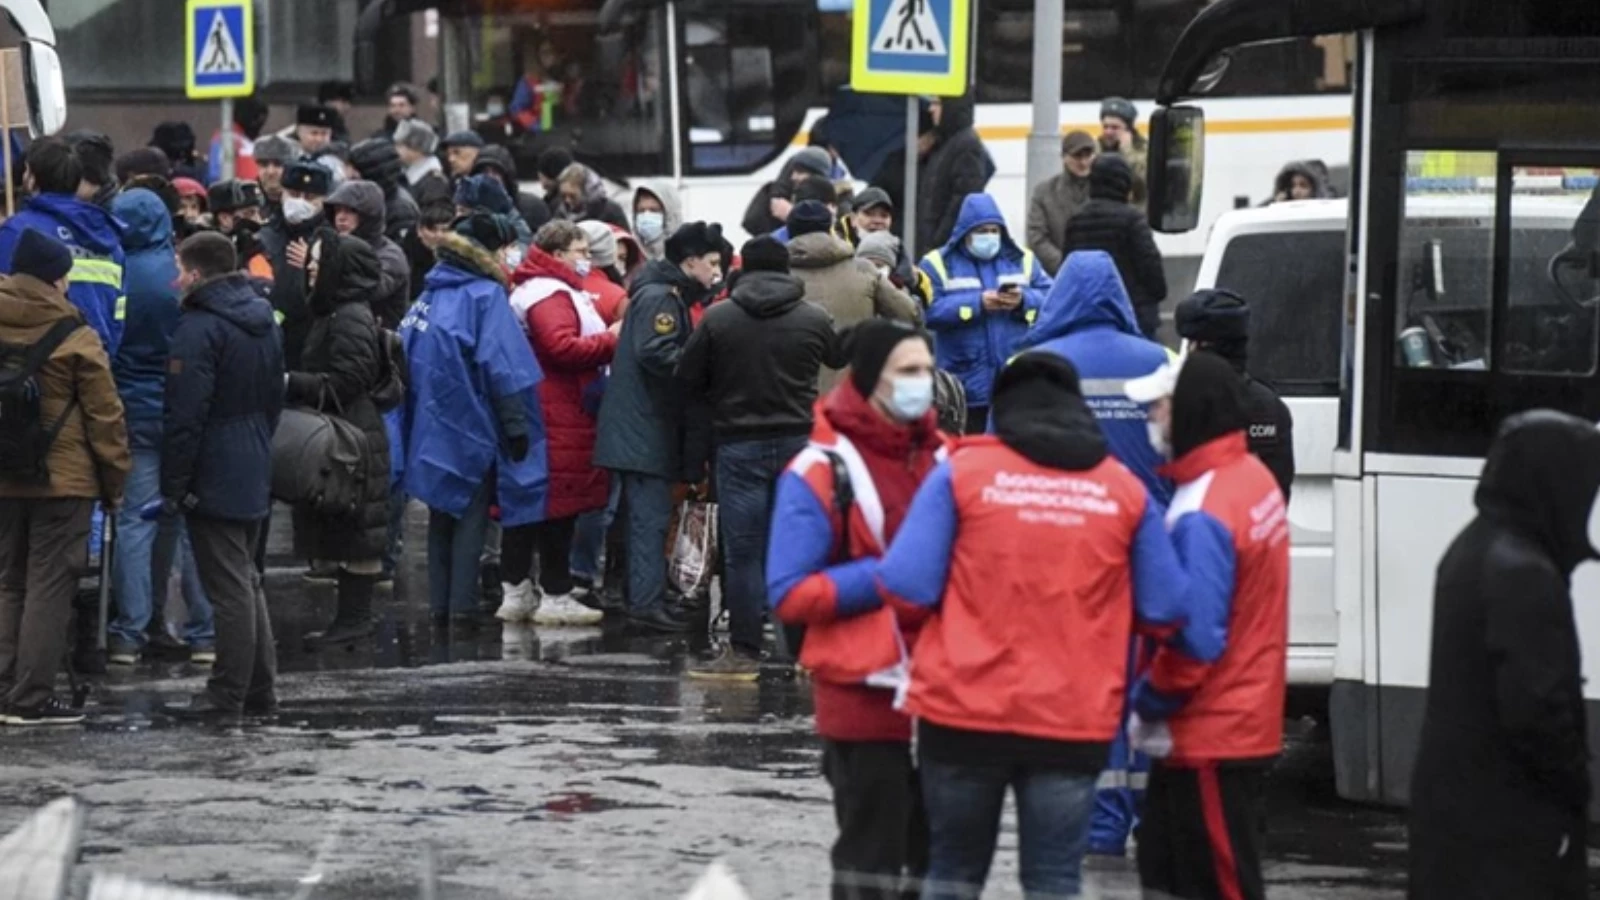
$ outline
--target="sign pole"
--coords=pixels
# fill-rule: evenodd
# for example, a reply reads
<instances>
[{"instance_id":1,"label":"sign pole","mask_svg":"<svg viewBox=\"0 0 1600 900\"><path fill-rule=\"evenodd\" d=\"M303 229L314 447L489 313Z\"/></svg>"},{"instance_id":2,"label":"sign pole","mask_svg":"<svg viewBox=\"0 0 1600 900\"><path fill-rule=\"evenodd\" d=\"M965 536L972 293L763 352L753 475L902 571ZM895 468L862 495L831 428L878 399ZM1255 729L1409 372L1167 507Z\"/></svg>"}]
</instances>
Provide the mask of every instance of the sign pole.
<instances>
[{"instance_id":1,"label":"sign pole","mask_svg":"<svg viewBox=\"0 0 1600 900\"><path fill-rule=\"evenodd\" d=\"M5 182L4 189L5 215L8 219L15 214L15 173L13 167L15 162L11 149L11 136L12 124L10 114L9 82L10 68L8 64L0 74L0 156L3 156Z\"/></svg>"},{"instance_id":2,"label":"sign pole","mask_svg":"<svg viewBox=\"0 0 1600 900\"><path fill-rule=\"evenodd\" d=\"M236 165L236 144L233 133L234 100L230 97L220 100L221 116L222 153L221 164L221 176L223 180L230 180L235 177Z\"/></svg>"},{"instance_id":3,"label":"sign pole","mask_svg":"<svg viewBox=\"0 0 1600 900\"><path fill-rule=\"evenodd\" d=\"M1034 187L1061 171L1060 134L1060 106L1062 86L1062 40L1064 0L1037 3L1035 10L1033 53L1032 107L1032 127L1027 144L1026 189L1030 198Z\"/></svg>"},{"instance_id":4,"label":"sign pole","mask_svg":"<svg viewBox=\"0 0 1600 900\"><path fill-rule=\"evenodd\" d=\"M905 180L902 208L902 225L903 245L907 253L915 260L916 256L917 202L917 192L919 180L919 122L920 118L919 99L915 96L907 96Z\"/></svg>"}]
</instances>

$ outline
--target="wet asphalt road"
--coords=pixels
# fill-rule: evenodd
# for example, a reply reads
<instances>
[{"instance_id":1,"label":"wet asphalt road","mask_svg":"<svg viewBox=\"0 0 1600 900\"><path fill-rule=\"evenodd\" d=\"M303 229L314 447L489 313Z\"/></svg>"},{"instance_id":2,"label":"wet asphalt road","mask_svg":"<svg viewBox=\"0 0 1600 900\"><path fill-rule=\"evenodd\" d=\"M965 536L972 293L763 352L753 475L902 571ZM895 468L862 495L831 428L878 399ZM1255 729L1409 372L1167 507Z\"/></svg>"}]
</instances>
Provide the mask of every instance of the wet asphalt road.
<instances>
[{"instance_id":1,"label":"wet asphalt road","mask_svg":"<svg viewBox=\"0 0 1600 900\"><path fill-rule=\"evenodd\" d=\"M806 685L772 676L756 684L708 684L683 678L685 642L579 630L436 629L428 623L422 562L413 551L393 593L381 592L379 637L359 650L306 654L299 639L332 611L332 587L304 585L280 535L276 537L268 588L281 652L283 713L276 722L232 731L177 725L154 712L159 702L199 688L202 673L186 664L151 663L113 673L94 699L90 725L51 732L0 731L0 834L57 795L75 794L90 804L80 881L93 869L258 897L377 898L418 896L419 875L432 868L444 898L587 898L676 897L713 859L724 858L754 898L825 897L833 817L811 726ZM1398 898L1403 895L1404 827L1398 813L1343 804L1334 797L1328 749L1293 722L1294 737L1272 781L1267 877L1273 898ZM988 897L1017 897L1014 822L1009 812ZM1092 868L1092 897L1136 898L1136 879L1127 863ZM421 546L414 514L410 547Z\"/></svg>"}]
</instances>

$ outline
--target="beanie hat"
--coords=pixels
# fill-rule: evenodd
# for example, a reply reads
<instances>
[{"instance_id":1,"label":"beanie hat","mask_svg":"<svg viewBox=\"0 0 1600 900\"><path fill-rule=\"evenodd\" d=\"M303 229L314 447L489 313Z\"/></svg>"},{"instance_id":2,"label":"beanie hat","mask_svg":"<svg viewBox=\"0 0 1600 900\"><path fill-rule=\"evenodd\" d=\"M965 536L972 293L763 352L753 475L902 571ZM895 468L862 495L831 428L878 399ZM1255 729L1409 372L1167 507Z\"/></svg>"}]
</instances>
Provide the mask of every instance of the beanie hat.
<instances>
[{"instance_id":1,"label":"beanie hat","mask_svg":"<svg viewBox=\"0 0 1600 900\"><path fill-rule=\"evenodd\" d=\"M124 183L140 175L159 175L165 177L169 175L171 170L171 162L166 153L155 147L145 147L128 152L117 158L114 168L116 178L119 183Z\"/></svg>"},{"instance_id":2,"label":"beanie hat","mask_svg":"<svg viewBox=\"0 0 1600 900\"><path fill-rule=\"evenodd\" d=\"M198 197L203 199L207 197L207 189L199 182L189 177L180 177L172 179L172 184L181 197L190 196Z\"/></svg>"},{"instance_id":3,"label":"beanie hat","mask_svg":"<svg viewBox=\"0 0 1600 900\"><path fill-rule=\"evenodd\" d=\"M457 206L479 211L484 211L496 214L511 214L514 210L511 199L499 181L489 175L475 175L459 180L454 193L454 201Z\"/></svg>"},{"instance_id":4,"label":"beanie hat","mask_svg":"<svg viewBox=\"0 0 1600 900\"><path fill-rule=\"evenodd\" d=\"M432 127L417 118L401 121L396 127L394 134L394 143L398 146L407 148L424 155L431 155L437 151L438 139Z\"/></svg>"},{"instance_id":5,"label":"beanie hat","mask_svg":"<svg viewBox=\"0 0 1600 900\"><path fill-rule=\"evenodd\" d=\"M351 148L349 161L357 170L361 178L376 183L387 192L391 192L398 184L404 168L392 143L388 139L372 138L358 143Z\"/></svg>"},{"instance_id":6,"label":"beanie hat","mask_svg":"<svg viewBox=\"0 0 1600 900\"><path fill-rule=\"evenodd\" d=\"M849 341L851 351L850 372L851 382L862 397L871 397L875 391L888 358L899 344L909 339L920 339L932 350L932 337L924 330L896 320L873 318L865 321L849 330Z\"/></svg>"},{"instance_id":7,"label":"beanie hat","mask_svg":"<svg viewBox=\"0 0 1600 900\"><path fill-rule=\"evenodd\" d=\"M289 166L285 172L282 181L282 188L314 196L326 196L331 188L332 175L329 169L316 163L304 161L298 161Z\"/></svg>"},{"instance_id":8,"label":"beanie hat","mask_svg":"<svg viewBox=\"0 0 1600 900\"><path fill-rule=\"evenodd\" d=\"M597 268L607 268L617 264L617 236L609 224L596 220L587 220L578 223L587 240L592 264Z\"/></svg>"},{"instance_id":9,"label":"beanie hat","mask_svg":"<svg viewBox=\"0 0 1600 900\"><path fill-rule=\"evenodd\" d=\"M476 212L456 221L452 228L455 233L464 237L492 253L496 252L517 239L515 225L509 217L485 212Z\"/></svg>"},{"instance_id":10,"label":"beanie hat","mask_svg":"<svg viewBox=\"0 0 1600 900\"><path fill-rule=\"evenodd\" d=\"M873 263L893 268L898 262L901 243L898 237L889 232L874 232L863 234L857 250L857 256Z\"/></svg>"},{"instance_id":11,"label":"beanie hat","mask_svg":"<svg viewBox=\"0 0 1600 900\"><path fill-rule=\"evenodd\" d=\"M665 246L665 255L668 261L674 264L680 264L691 257L698 257L720 252L723 244L720 224L697 221L684 224L667 239Z\"/></svg>"},{"instance_id":12,"label":"beanie hat","mask_svg":"<svg viewBox=\"0 0 1600 900\"><path fill-rule=\"evenodd\" d=\"M47 283L54 283L67 276L73 265L73 258L69 249L61 242L33 228L27 228L23 232L16 246L13 256L12 273L29 275Z\"/></svg>"},{"instance_id":13,"label":"beanie hat","mask_svg":"<svg viewBox=\"0 0 1600 900\"><path fill-rule=\"evenodd\" d=\"M539 175L552 180L558 180L564 170L574 163L573 157L566 149L558 147L550 147L541 152L538 158L537 169Z\"/></svg>"},{"instance_id":14,"label":"beanie hat","mask_svg":"<svg viewBox=\"0 0 1600 900\"><path fill-rule=\"evenodd\" d=\"M490 145L483 148L473 166L470 174L477 175L484 174L490 171L497 171L504 182L514 182L516 178L516 166L510 151L499 145Z\"/></svg>"},{"instance_id":15,"label":"beanie hat","mask_svg":"<svg viewBox=\"0 0 1600 900\"><path fill-rule=\"evenodd\" d=\"M174 162L188 158L195 151L197 139L192 127L187 122L169 121L156 125L149 145L162 151Z\"/></svg>"},{"instance_id":16,"label":"beanie hat","mask_svg":"<svg viewBox=\"0 0 1600 900\"><path fill-rule=\"evenodd\" d=\"M791 238L796 238L808 234L828 231L833 225L833 215L824 204L815 200L806 200L795 204L790 213L787 224Z\"/></svg>"},{"instance_id":17,"label":"beanie hat","mask_svg":"<svg viewBox=\"0 0 1600 900\"><path fill-rule=\"evenodd\" d=\"M770 236L760 236L745 243L740 252L742 270L746 272L760 271L782 273L788 273L790 269L790 255L786 246Z\"/></svg>"},{"instance_id":18,"label":"beanie hat","mask_svg":"<svg viewBox=\"0 0 1600 900\"><path fill-rule=\"evenodd\" d=\"M299 157L299 149L297 145L285 138L276 135L272 135L260 139L254 143L254 157L258 164L263 163L276 163L285 167Z\"/></svg>"},{"instance_id":19,"label":"beanie hat","mask_svg":"<svg viewBox=\"0 0 1600 900\"><path fill-rule=\"evenodd\" d=\"M801 170L826 178L830 175L832 168L832 158L828 151L820 147L808 147L794 154L790 161L790 171Z\"/></svg>"},{"instance_id":20,"label":"beanie hat","mask_svg":"<svg viewBox=\"0 0 1600 900\"><path fill-rule=\"evenodd\" d=\"M1100 112L1101 118L1112 117L1122 119L1130 129L1134 127L1138 118L1137 108L1128 100L1120 97L1109 97L1103 101Z\"/></svg>"},{"instance_id":21,"label":"beanie hat","mask_svg":"<svg viewBox=\"0 0 1600 900\"><path fill-rule=\"evenodd\" d=\"M1103 153L1094 159L1089 177L1091 196L1100 199L1108 199L1126 202L1132 190L1134 183L1133 171L1124 157L1116 153Z\"/></svg>"}]
</instances>

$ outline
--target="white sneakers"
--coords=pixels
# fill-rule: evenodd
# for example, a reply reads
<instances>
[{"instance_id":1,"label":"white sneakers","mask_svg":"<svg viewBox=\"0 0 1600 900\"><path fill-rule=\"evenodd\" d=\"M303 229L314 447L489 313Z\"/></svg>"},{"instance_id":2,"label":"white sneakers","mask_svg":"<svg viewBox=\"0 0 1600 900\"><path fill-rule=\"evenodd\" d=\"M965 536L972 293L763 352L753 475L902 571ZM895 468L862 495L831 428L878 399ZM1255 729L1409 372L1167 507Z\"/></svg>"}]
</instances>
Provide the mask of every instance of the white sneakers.
<instances>
[{"instance_id":1,"label":"white sneakers","mask_svg":"<svg viewBox=\"0 0 1600 900\"><path fill-rule=\"evenodd\" d=\"M496 613L496 618L505 622L519 622L532 620L541 607L542 595L531 580L526 580L518 584L502 583L504 600Z\"/></svg>"},{"instance_id":2,"label":"white sneakers","mask_svg":"<svg viewBox=\"0 0 1600 900\"><path fill-rule=\"evenodd\" d=\"M530 580L515 585L503 583L504 599L496 614L497 619L509 623L530 621L538 626L574 626L597 625L602 621L603 612L589 608L577 602L571 594L544 597L537 586Z\"/></svg>"},{"instance_id":3,"label":"white sneakers","mask_svg":"<svg viewBox=\"0 0 1600 900\"><path fill-rule=\"evenodd\" d=\"M570 594L548 597L533 617L534 624L541 626L589 626L601 624L603 613L599 610L591 609L581 604Z\"/></svg>"}]
</instances>

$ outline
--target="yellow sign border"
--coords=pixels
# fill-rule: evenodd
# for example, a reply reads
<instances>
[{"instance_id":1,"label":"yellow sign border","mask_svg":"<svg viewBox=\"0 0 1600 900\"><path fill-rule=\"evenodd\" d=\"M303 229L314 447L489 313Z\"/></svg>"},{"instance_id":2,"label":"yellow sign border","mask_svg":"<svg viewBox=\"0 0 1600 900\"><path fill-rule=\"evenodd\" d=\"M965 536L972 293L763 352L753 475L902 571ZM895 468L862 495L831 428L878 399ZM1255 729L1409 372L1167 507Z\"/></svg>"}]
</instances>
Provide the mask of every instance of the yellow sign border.
<instances>
[{"instance_id":1,"label":"yellow sign border","mask_svg":"<svg viewBox=\"0 0 1600 900\"><path fill-rule=\"evenodd\" d=\"M852 30L851 88L858 92L908 95L961 96L968 91L969 54L971 33L970 0L951 0L951 32L948 50L949 68L942 73L883 73L870 70L868 63L871 40L871 0L854 0Z\"/></svg>"},{"instance_id":2,"label":"yellow sign border","mask_svg":"<svg viewBox=\"0 0 1600 900\"><path fill-rule=\"evenodd\" d=\"M234 98L249 96L255 92L256 81L253 21L253 0L187 0L185 11L185 84L187 98L195 100ZM197 54L195 20L199 11L209 9L240 9L242 13L242 30L240 52L243 56L244 70L244 84L237 86L201 86L196 83Z\"/></svg>"}]
</instances>

